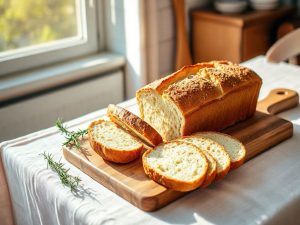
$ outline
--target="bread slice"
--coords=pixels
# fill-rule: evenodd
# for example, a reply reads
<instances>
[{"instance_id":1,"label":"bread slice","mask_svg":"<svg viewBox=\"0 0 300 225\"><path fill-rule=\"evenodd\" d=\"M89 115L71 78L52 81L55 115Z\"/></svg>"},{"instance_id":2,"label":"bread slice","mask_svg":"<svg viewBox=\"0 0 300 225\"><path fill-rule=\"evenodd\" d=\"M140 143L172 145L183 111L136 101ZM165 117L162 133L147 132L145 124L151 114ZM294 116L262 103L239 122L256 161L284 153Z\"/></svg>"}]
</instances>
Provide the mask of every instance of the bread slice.
<instances>
[{"instance_id":1,"label":"bread slice","mask_svg":"<svg viewBox=\"0 0 300 225\"><path fill-rule=\"evenodd\" d=\"M205 180L201 186L203 188L207 187L208 185L212 183L212 182L215 178L217 173L217 166L216 161L211 155L208 151L203 151L201 148L202 153L204 154L206 158L208 163L208 167L206 176ZM197 146L197 144L198 140L195 141L195 138L187 137L183 137L179 139L177 139L177 141L181 141L193 144Z\"/></svg>"},{"instance_id":2,"label":"bread slice","mask_svg":"<svg viewBox=\"0 0 300 225\"><path fill-rule=\"evenodd\" d=\"M189 143L176 141L172 141L156 146L154 149L146 151L143 156L143 165L145 173L152 179L157 182L165 186L174 190L184 192L193 190L201 186L201 185L205 179L208 166L206 158L200 149L194 145Z\"/></svg>"},{"instance_id":3,"label":"bread slice","mask_svg":"<svg viewBox=\"0 0 300 225\"><path fill-rule=\"evenodd\" d=\"M108 117L114 122L121 126L123 128L127 130L134 135L139 138L143 141L148 145L152 147L153 147L163 142L162 138L158 132L147 123L143 120L137 116L125 109L121 107L111 104L108 106L107 113Z\"/></svg>"},{"instance_id":4,"label":"bread slice","mask_svg":"<svg viewBox=\"0 0 300 225\"><path fill-rule=\"evenodd\" d=\"M194 134L197 136L206 137L218 142L221 146L222 144L229 155L231 163L231 169L234 169L242 165L245 159L246 155L246 150L244 146L240 141L233 137L229 135L221 133L215 132L202 132Z\"/></svg>"},{"instance_id":5,"label":"bread slice","mask_svg":"<svg viewBox=\"0 0 300 225\"><path fill-rule=\"evenodd\" d=\"M142 150L144 145L138 140L120 127L112 121L99 120L91 123L88 129L88 135L90 144L94 151L98 153L103 159L113 162L118 163L126 163L134 160L140 156Z\"/></svg>"},{"instance_id":6,"label":"bread slice","mask_svg":"<svg viewBox=\"0 0 300 225\"><path fill-rule=\"evenodd\" d=\"M220 179L226 176L230 169L230 160L229 156L225 150L223 146L212 140L207 138L195 136L188 136L190 137L186 137L183 139L179 139L193 144L199 148L203 151L207 152L213 157L216 162L217 171L216 172L216 179ZM206 182L209 183L209 182L210 181Z\"/></svg>"}]
</instances>

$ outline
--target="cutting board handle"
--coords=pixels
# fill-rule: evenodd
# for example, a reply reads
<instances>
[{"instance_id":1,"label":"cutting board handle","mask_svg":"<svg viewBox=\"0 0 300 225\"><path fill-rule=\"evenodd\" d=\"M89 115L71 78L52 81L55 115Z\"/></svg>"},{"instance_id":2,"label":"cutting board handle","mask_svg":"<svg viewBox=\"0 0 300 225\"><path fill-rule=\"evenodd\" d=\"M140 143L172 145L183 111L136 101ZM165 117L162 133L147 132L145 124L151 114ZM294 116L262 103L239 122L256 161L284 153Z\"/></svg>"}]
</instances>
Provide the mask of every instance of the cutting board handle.
<instances>
[{"instance_id":1,"label":"cutting board handle","mask_svg":"<svg viewBox=\"0 0 300 225\"><path fill-rule=\"evenodd\" d=\"M280 88L271 90L267 97L257 103L257 109L258 111L273 115L278 113L292 108L297 106L299 102L299 96L297 92L289 89Z\"/></svg>"}]
</instances>

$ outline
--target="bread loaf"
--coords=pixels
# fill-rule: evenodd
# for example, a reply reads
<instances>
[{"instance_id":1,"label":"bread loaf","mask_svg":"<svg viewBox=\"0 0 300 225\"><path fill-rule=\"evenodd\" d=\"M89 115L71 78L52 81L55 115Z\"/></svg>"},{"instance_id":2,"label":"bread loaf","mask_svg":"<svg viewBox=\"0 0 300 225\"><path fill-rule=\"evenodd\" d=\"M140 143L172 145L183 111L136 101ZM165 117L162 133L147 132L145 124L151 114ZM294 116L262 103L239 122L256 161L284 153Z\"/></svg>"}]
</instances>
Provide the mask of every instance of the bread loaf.
<instances>
[{"instance_id":1,"label":"bread loaf","mask_svg":"<svg viewBox=\"0 0 300 225\"><path fill-rule=\"evenodd\" d=\"M143 141L148 145L152 147L153 147L161 143L162 143L162 138L158 132L147 123L140 118L129 111L121 107L111 104L108 106L107 113L108 117L114 122L134 135Z\"/></svg>"},{"instance_id":2,"label":"bread loaf","mask_svg":"<svg viewBox=\"0 0 300 225\"><path fill-rule=\"evenodd\" d=\"M208 165L205 157L203 153L197 147L192 144L188 143L175 141L171 141L157 146L156 148L146 151L143 155L143 165L145 173L152 179L157 182L165 186L174 190L183 192L192 190L198 188L202 184L205 179Z\"/></svg>"},{"instance_id":3,"label":"bread loaf","mask_svg":"<svg viewBox=\"0 0 300 225\"><path fill-rule=\"evenodd\" d=\"M121 163L126 163L137 159L140 155L144 147L143 143L142 143L137 139L120 127L113 122L109 121L102 120L98 120L91 123L88 129L88 135L90 144L94 151L98 153L104 159L112 162Z\"/></svg>"},{"instance_id":4,"label":"bread loaf","mask_svg":"<svg viewBox=\"0 0 300 225\"><path fill-rule=\"evenodd\" d=\"M200 63L193 65L184 67L180 70L166 77L156 81L144 87L137 91L136 95L141 117L159 132L164 140L171 140L180 136L189 135L197 131L217 131L225 128L237 122L252 116L255 112L259 92L262 82L261 78L254 72L247 68L232 63L227 61L213 61L208 63Z\"/></svg>"}]
</instances>

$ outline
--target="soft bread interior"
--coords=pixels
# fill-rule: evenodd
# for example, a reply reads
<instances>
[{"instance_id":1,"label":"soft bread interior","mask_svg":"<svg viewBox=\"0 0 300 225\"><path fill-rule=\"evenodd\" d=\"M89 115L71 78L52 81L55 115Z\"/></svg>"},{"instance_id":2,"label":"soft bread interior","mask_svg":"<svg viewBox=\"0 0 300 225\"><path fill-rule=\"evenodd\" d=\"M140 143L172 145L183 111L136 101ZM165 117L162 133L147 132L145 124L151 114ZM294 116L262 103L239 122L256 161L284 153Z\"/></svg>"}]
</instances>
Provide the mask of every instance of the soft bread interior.
<instances>
[{"instance_id":1,"label":"soft bread interior","mask_svg":"<svg viewBox=\"0 0 300 225\"><path fill-rule=\"evenodd\" d=\"M207 175L210 176L214 173L215 173L216 169L216 161L211 155L208 151L203 151L201 148L201 150L205 156L207 160L208 164L208 166ZM196 145L194 146L197 146L197 141L194 141L193 138L183 138L179 139L176 140L189 143Z\"/></svg>"},{"instance_id":2,"label":"soft bread interior","mask_svg":"<svg viewBox=\"0 0 300 225\"><path fill-rule=\"evenodd\" d=\"M228 155L225 151L224 148L214 141L211 140L207 138L195 136L190 136L192 137L188 137L184 138L184 141L189 142L195 145L201 149L202 151L206 151L215 159L217 168L217 173L220 173L225 170L230 166L230 159Z\"/></svg>"},{"instance_id":3,"label":"soft bread interior","mask_svg":"<svg viewBox=\"0 0 300 225\"><path fill-rule=\"evenodd\" d=\"M206 159L202 153L194 146L183 142L179 144L173 142L157 146L155 150L151 151L146 157L145 160L148 166L155 170L159 173L163 175L174 179L186 181L192 181L198 179L206 173L207 167L207 163Z\"/></svg>"},{"instance_id":4,"label":"soft bread interior","mask_svg":"<svg viewBox=\"0 0 300 225\"><path fill-rule=\"evenodd\" d=\"M139 148L141 145L141 143L124 130L119 127L114 123L110 121L103 121L103 122L96 124L93 128L93 135L94 139L109 148L115 149L126 150L130 150Z\"/></svg>"},{"instance_id":5,"label":"soft bread interior","mask_svg":"<svg viewBox=\"0 0 300 225\"><path fill-rule=\"evenodd\" d=\"M216 162L214 158L212 157L208 151L203 151L204 154L207 160L208 164L208 169L207 173L210 175L215 172L216 168Z\"/></svg>"},{"instance_id":6,"label":"soft bread interior","mask_svg":"<svg viewBox=\"0 0 300 225\"><path fill-rule=\"evenodd\" d=\"M158 133L162 136L164 140L171 140L181 135L181 127L183 123L183 118L176 105L167 98L162 98L159 94L154 91L148 91L140 94L139 99L142 99L139 102L139 106L141 113L142 118L154 128L158 131Z\"/></svg>"},{"instance_id":7,"label":"soft bread interior","mask_svg":"<svg viewBox=\"0 0 300 225\"><path fill-rule=\"evenodd\" d=\"M225 149L229 155L230 158L232 162L238 161L244 158L246 153L246 151L243 145L238 141L231 137L220 133L212 132L202 132L204 133L199 133L199 136L206 137L211 139L217 142L225 147Z\"/></svg>"}]
</instances>

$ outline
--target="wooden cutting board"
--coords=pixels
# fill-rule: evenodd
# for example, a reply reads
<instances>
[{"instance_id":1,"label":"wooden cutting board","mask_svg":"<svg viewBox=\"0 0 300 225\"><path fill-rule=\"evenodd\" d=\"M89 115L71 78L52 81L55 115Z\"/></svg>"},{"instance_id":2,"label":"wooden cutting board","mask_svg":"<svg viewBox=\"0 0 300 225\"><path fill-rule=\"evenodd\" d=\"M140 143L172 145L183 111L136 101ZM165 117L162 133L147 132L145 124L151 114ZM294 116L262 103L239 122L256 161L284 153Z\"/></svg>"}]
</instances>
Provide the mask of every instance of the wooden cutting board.
<instances>
[{"instance_id":1,"label":"wooden cutting board","mask_svg":"<svg viewBox=\"0 0 300 225\"><path fill-rule=\"evenodd\" d=\"M91 149L87 140L84 140L81 151L63 148L64 157L71 163L98 182L139 208L145 211L153 211L158 209L186 194L181 192L174 191L166 188L149 179L144 173L141 160L136 160L130 163L122 165L105 161ZM277 89L272 91L268 97L258 103L257 111L253 117L243 122L241 122L223 131L223 132L234 136L240 140L246 147L247 153L246 160L250 159L273 146L289 138L293 135L293 127L292 123L276 116L271 115L296 106L299 101L297 92L286 89Z\"/></svg>"}]
</instances>

